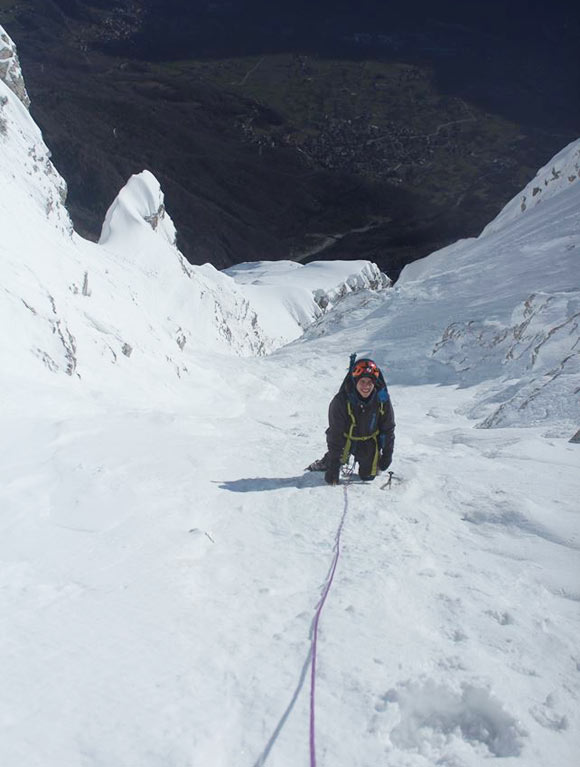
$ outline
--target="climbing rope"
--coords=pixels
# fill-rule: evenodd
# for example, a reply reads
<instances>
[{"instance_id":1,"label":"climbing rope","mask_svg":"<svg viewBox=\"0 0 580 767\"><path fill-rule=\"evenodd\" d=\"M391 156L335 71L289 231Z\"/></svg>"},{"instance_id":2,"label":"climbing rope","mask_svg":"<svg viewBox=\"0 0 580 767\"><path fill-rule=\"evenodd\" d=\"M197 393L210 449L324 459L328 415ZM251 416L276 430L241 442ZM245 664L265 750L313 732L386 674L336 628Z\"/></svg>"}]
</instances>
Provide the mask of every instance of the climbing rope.
<instances>
[{"instance_id":1,"label":"climbing rope","mask_svg":"<svg viewBox=\"0 0 580 767\"><path fill-rule=\"evenodd\" d=\"M340 540L348 509L348 497L347 490L352 478L355 462L353 458L352 465L348 464L343 467L343 476L345 480L343 485L344 501L341 519L335 534L333 549L333 558L323 586L321 597L315 609L315 613L310 628L310 648L299 676L298 682L289 704L277 724L262 753L255 762L253 767L263 767L298 698L300 692L304 684L310 665L310 767L316 767L315 728L316 673L318 629L321 613L332 584L340 555Z\"/></svg>"},{"instance_id":2,"label":"climbing rope","mask_svg":"<svg viewBox=\"0 0 580 767\"><path fill-rule=\"evenodd\" d=\"M348 509L348 496L347 491L352 473L352 467L347 480L343 486L344 496L344 505L341 519L335 535L335 540L333 548L334 556L326 579L321 598L316 608L311 630L311 665L310 712L310 767L316 767L315 729L316 677L317 651L318 627L321 613L333 581L340 553L340 539Z\"/></svg>"}]
</instances>

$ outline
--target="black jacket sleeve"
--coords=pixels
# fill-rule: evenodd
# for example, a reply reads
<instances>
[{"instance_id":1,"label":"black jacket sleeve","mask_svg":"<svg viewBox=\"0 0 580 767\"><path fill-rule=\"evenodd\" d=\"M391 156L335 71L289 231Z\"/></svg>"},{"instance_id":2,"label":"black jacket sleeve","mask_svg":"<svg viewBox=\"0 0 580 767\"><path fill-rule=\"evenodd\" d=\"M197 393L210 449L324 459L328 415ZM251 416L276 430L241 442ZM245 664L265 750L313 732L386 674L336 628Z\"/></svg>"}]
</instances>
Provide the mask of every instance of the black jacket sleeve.
<instances>
[{"instance_id":1,"label":"black jacket sleeve","mask_svg":"<svg viewBox=\"0 0 580 767\"><path fill-rule=\"evenodd\" d=\"M395 437L395 419L392 404L389 397L389 399L384 406L384 415L381 416L379 421L380 441L382 448L382 452L387 455L392 456L394 447Z\"/></svg>"},{"instance_id":2,"label":"black jacket sleeve","mask_svg":"<svg viewBox=\"0 0 580 767\"><path fill-rule=\"evenodd\" d=\"M345 397L339 392L330 403L328 416L329 424L326 434L329 462L335 464L340 463L346 440L345 434L348 432L349 421Z\"/></svg>"}]
</instances>

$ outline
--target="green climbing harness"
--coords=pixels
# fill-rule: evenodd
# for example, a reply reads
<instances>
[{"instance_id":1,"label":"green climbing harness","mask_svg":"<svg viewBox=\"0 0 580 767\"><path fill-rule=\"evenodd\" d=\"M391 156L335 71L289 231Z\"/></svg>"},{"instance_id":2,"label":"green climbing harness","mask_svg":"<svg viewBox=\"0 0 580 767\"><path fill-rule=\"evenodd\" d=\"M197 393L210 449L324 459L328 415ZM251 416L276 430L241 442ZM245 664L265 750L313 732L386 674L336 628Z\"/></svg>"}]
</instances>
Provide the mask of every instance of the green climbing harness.
<instances>
[{"instance_id":1,"label":"green climbing harness","mask_svg":"<svg viewBox=\"0 0 580 767\"><path fill-rule=\"evenodd\" d=\"M352 407L350 402L347 402L347 411L351 421L348 433L343 433L346 440L341 459L342 464L347 463L351 450L352 442L363 442L371 439L374 440L375 448L374 456L371 469L371 475L376 476L378 470L379 448L378 436L380 432L377 428L371 435L360 437L353 436L353 432L356 426L356 421ZM384 416L384 404L381 402L379 410L380 414Z\"/></svg>"}]
</instances>

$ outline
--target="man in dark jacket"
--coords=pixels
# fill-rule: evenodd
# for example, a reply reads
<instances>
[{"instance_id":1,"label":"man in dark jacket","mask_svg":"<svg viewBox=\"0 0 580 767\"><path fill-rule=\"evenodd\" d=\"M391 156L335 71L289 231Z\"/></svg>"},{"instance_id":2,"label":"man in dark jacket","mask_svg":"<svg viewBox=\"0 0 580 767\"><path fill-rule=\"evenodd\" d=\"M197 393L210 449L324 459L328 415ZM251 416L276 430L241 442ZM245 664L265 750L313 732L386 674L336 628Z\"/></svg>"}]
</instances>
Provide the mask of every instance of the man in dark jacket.
<instances>
[{"instance_id":1,"label":"man in dark jacket","mask_svg":"<svg viewBox=\"0 0 580 767\"><path fill-rule=\"evenodd\" d=\"M328 451L324 457L310 466L311 470L325 470L325 482L332 485L338 484L341 464L346 463L350 455L354 456L359 466L359 475L362 480L373 480L379 471L385 471L391 463L393 454L395 425L394 414L384 377L374 361L366 358L352 363L350 371L329 406L329 426L326 433Z\"/></svg>"}]
</instances>

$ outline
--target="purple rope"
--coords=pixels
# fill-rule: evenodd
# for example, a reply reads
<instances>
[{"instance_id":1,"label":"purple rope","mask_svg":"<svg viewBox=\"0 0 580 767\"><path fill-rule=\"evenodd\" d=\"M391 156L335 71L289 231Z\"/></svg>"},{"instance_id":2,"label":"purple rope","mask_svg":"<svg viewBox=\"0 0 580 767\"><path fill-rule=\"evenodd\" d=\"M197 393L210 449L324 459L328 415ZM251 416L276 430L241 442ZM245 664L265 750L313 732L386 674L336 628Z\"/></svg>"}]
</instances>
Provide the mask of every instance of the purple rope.
<instances>
[{"instance_id":1,"label":"purple rope","mask_svg":"<svg viewBox=\"0 0 580 767\"><path fill-rule=\"evenodd\" d=\"M334 556L323 591L321 598L316 608L315 614L312 625L311 658L311 678L310 701L310 763L311 767L316 767L315 728L315 707L316 673L317 649L318 627L320 616L325 602L333 581L340 553L340 538L348 508L347 484L344 485L344 507L342 517L335 536L334 551Z\"/></svg>"}]
</instances>

